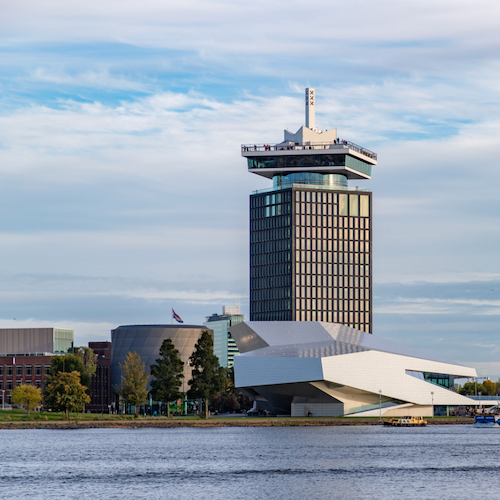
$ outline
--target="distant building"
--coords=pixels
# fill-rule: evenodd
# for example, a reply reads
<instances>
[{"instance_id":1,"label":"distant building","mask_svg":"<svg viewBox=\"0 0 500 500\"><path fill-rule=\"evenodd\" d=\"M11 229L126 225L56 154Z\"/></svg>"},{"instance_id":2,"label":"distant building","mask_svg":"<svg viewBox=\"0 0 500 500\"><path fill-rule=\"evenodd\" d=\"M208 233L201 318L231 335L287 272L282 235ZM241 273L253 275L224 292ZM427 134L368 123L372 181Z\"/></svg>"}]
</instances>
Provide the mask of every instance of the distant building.
<instances>
[{"instance_id":1,"label":"distant building","mask_svg":"<svg viewBox=\"0 0 500 500\"><path fill-rule=\"evenodd\" d=\"M3 408L6 405L11 405L11 393L18 385L31 385L43 389L46 377L50 374L52 355L48 353L44 355L19 354L15 356L0 354L0 394L1 398L0 403Z\"/></svg>"},{"instance_id":2,"label":"distant building","mask_svg":"<svg viewBox=\"0 0 500 500\"><path fill-rule=\"evenodd\" d=\"M452 390L456 378L477 378L476 369L453 364L425 352L403 346L383 338L342 325L325 322L251 322L239 323L231 331L242 353L235 360L235 385L257 402L258 406L277 414L296 416L313 416L318 417L347 415L355 417L404 416L432 416L436 406L444 407L446 414L449 407L479 405L477 401L458 394Z\"/></svg>"},{"instance_id":3,"label":"distant building","mask_svg":"<svg viewBox=\"0 0 500 500\"><path fill-rule=\"evenodd\" d=\"M73 347L74 341L74 331L70 329L52 328L2 328L0 331L0 354L9 354L13 355L20 354L49 353L69 353Z\"/></svg>"},{"instance_id":4,"label":"distant building","mask_svg":"<svg viewBox=\"0 0 500 500\"><path fill-rule=\"evenodd\" d=\"M90 404L86 405L86 409L92 412L109 412L109 408L113 401L111 386L111 342L106 341L100 342L89 342L88 346L93 350L97 357L97 361L96 372L92 378L91 387L91 400Z\"/></svg>"},{"instance_id":5,"label":"distant building","mask_svg":"<svg viewBox=\"0 0 500 500\"><path fill-rule=\"evenodd\" d=\"M180 358L184 363L184 377L181 391L186 393L189 389L188 382L191 378L191 370L188 361L203 331L207 330L205 326L193 325L132 325L128 326L121 326L111 331L111 382L113 390L117 387L121 387L121 371L120 364L123 364L128 353L137 352L146 366L148 372L159 357L159 351L164 340L168 338L172 339L174 345L179 352ZM210 328L209 332L213 337L213 332ZM148 385L148 391L152 388Z\"/></svg>"},{"instance_id":6,"label":"distant building","mask_svg":"<svg viewBox=\"0 0 500 500\"><path fill-rule=\"evenodd\" d=\"M218 357L221 367L232 367L234 364L234 356L240 353L236 344L229 331L229 328L239 323L244 321L244 315L240 313L239 306L224 306L222 315L214 314L208 317L204 325L210 328L214 331L214 354Z\"/></svg>"},{"instance_id":7,"label":"distant building","mask_svg":"<svg viewBox=\"0 0 500 500\"><path fill-rule=\"evenodd\" d=\"M319 321L341 323L365 332L372 333L372 194L368 189L348 186L348 180L369 180L373 166L377 164L377 155L365 148L338 138L336 129L321 131L315 127L315 90L309 87L306 91L306 123L295 134L285 130L283 141L277 144L243 145L241 155L247 159L249 172L272 179L273 187L254 192L250 198L250 321Z\"/></svg>"},{"instance_id":8,"label":"distant building","mask_svg":"<svg viewBox=\"0 0 500 500\"><path fill-rule=\"evenodd\" d=\"M0 332L0 393L2 406L11 405L11 393L14 388L20 385L33 385L43 389L46 376L50 374L52 356L65 354L72 351L74 343L74 331L70 329L50 328L2 328Z\"/></svg>"}]
</instances>

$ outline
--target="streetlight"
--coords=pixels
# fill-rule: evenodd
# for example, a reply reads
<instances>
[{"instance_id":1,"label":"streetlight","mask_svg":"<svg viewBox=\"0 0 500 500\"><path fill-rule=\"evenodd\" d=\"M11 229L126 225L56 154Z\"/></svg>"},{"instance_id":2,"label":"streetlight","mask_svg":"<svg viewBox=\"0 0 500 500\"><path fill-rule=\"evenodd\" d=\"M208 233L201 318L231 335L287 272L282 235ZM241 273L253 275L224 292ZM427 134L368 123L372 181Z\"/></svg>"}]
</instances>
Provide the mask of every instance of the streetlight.
<instances>
[{"instance_id":1,"label":"streetlight","mask_svg":"<svg viewBox=\"0 0 500 500\"><path fill-rule=\"evenodd\" d=\"M433 397L434 393L435 392L431 391L432 405L432 418L434 418L434 412Z\"/></svg>"},{"instance_id":2,"label":"streetlight","mask_svg":"<svg viewBox=\"0 0 500 500\"><path fill-rule=\"evenodd\" d=\"M381 395L382 391L380 389L379 391L379 417L381 420Z\"/></svg>"}]
</instances>

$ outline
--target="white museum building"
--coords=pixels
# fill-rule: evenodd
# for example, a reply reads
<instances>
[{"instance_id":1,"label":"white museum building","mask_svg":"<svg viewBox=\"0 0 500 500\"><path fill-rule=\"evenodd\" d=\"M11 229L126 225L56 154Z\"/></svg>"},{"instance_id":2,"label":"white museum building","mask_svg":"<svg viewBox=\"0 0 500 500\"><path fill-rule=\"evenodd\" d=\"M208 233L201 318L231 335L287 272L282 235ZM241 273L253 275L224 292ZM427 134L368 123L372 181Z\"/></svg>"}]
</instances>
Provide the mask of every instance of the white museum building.
<instances>
[{"instance_id":1,"label":"white museum building","mask_svg":"<svg viewBox=\"0 0 500 500\"><path fill-rule=\"evenodd\" d=\"M235 325L230 330L241 354L235 357L235 385L257 402L258 406L275 414L297 416L378 416L433 415L433 407L472 406L478 403L452 390L456 378L477 378L475 369L447 362L425 352L403 346L380 337L338 323L297 321L249 321Z\"/></svg>"}]
</instances>

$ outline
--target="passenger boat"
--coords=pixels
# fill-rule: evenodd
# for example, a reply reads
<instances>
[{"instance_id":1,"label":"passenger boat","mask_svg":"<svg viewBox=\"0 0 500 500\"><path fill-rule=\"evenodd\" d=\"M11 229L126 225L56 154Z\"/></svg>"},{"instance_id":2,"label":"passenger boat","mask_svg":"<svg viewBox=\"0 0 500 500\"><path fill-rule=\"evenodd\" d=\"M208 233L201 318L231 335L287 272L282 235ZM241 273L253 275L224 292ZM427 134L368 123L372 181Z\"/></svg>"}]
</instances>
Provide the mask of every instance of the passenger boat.
<instances>
[{"instance_id":1,"label":"passenger boat","mask_svg":"<svg viewBox=\"0 0 500 500\"><path fill-rule=\"evenodd\" d=\"M424 420L423 417L407 416L408 417L394 418L390 418L384 421L384 425L400 427L421 427L427 425L427 421Z\"/></svg>"}]
</instances>

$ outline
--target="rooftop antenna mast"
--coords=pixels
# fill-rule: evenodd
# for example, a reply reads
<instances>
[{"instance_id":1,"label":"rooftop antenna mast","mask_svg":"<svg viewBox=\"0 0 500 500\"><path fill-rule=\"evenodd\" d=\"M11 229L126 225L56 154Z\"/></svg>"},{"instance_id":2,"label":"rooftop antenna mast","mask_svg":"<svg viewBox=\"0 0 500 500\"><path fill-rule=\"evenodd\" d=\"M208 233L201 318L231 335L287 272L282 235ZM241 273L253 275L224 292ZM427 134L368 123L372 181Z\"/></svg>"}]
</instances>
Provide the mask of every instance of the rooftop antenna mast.
<instances>
[{"instance_id":1,"label":"rooftop antenna mast","mask_svg":"<svg viewBox=\"0 0 500 500\"><path fill-rule=\"evenodd\" d=\"M305 100L306 104L305 111L305 123L306 127L311 129L315 129L315 88L305 88Z\"/></svg>"}]
</instances>

